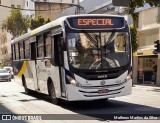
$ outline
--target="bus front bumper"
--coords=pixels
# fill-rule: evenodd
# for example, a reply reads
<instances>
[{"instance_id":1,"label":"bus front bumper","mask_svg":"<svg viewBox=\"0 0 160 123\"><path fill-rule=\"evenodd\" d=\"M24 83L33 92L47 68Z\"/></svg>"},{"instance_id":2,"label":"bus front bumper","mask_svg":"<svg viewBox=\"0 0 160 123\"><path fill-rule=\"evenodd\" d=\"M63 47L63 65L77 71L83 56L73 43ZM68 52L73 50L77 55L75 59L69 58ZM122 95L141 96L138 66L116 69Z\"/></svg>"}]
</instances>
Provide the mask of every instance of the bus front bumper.
<instances>
[{"instance_id":1,"label":"bus front bumper","mask_svg":"<svg viewBox=\"0 0 160 123\"><path fill-rule=\"evenodd\" d=\"M132 90L132 80L130 80L118 86L108 87L100 88L90 87L86 88L80 87L76 87L72 85L71 84L67 85L67 97L68 101L80 101L95 100L111 98L117 97L121 96L130 95Z\"/></svg>"}]
</instances>

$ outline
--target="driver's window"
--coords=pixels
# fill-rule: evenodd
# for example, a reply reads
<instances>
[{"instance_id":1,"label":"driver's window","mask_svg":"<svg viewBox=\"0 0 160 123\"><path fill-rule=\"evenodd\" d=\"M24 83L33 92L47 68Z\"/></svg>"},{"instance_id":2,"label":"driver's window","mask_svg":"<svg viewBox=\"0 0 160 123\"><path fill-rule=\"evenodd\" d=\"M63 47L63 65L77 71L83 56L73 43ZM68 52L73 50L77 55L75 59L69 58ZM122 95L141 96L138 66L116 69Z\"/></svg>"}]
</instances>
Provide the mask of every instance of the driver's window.
<instances>
[{"instance_id":1,"label":"driver's window","mask_svg":"<svg viewBox=\"0 0 160 123\"><path fill-rule=\"evenodd\" d=\"M126 48L125 35L123 33L119 33L121 34L118 34L115 40L115 48L116 52L125 52Z\"/></svg>"}]
</instances>

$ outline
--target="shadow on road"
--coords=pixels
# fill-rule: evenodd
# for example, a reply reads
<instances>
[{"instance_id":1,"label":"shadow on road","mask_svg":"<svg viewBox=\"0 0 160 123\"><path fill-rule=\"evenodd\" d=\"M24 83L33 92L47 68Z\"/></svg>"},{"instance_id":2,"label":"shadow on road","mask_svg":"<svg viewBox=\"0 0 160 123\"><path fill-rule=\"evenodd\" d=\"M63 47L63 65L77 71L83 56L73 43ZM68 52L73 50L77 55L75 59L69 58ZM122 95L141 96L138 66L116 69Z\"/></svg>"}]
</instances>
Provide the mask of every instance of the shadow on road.
<instances>
[{"instance_id":1,"label":"shadow on road","mask_svg":"<svg viewBox=\"0 0 160 123\"><path fill-rule=\"evenodd\" d=\"M4 105L3 107L3 102L2 104L0 100L0 123L27 123L27 122L20 120L12 120L14 119L10 120L8 119L11 119L13 115L17 115L6 107Z\"/></svg>"},{"instance_id":2,"label":"shadow on road","mask_svg":"<svg viewBox=\"0 0 160 123\"><path fill-rule=\"evenodd\" d=\"M107 115L111 115L111 114L115 115L132 114L138 115L147 114L153 115L154 114L160 114L160 108L156 108L149 106L138 104L114 100L112 99L107 100L109 101L82 101L72 102L62 101L61 105L60 106L65 109L69 110L73 112L78 113L77 115L83 115L86 120L86 117L90 117L87 119L93 119L100 120L104 121L109 119L108 118ZM37 100L43 100L48 102L51 103L51 102L50 98L46 95L34 92L30 95L37 98ZM71 114L73 115L68 115L68 118L69 116L72 120L75 115ZM34 101L32 100L22 100L25 101ZM76 119L75 117L75 120L83 120L81 119ZM80 118L84 118L82 117L77 117Z\"/></svg>"},{"instance_id":3,"label":"shadow on road","mask_svg":"<svg viewBox=\"0 0 160 123\"><path fill-rule=\"evenodd\" d=\"M160 89L154 89L150 91L156 92L160 92Z\"/></svg>"}]
</instances>

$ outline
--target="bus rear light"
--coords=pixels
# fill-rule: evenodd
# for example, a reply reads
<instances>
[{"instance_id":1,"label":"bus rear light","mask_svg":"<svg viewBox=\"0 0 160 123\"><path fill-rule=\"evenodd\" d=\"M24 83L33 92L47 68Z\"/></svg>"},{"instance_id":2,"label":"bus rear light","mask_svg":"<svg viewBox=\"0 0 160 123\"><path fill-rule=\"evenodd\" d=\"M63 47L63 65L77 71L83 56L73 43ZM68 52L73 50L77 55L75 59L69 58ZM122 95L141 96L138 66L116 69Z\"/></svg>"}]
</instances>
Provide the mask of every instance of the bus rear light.
<instances>
[{"instance_id":1,"label":"bus rear light","mask_svg":"<svg viewBox=\"0 0 160 123\"><path fill-rule=\"evenodd\" d=\"M83 86L81 84L71 77L67 75L67 79L69 80L70 84L74 85L73 86L79 87Z\"/></svg>"}]
</instances>

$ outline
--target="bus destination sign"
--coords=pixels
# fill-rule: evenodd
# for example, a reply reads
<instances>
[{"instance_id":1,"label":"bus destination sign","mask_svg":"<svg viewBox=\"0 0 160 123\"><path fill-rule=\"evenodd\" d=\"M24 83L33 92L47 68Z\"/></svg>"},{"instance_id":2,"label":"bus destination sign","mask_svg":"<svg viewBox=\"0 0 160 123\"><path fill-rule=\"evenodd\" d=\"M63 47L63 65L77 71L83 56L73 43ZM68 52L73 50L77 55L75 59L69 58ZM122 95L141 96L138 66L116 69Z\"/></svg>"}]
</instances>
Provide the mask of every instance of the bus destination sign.
<instances>
[{"instance_id":1,"label":"bus destination sign","mask_svg":"<svg viewBox=\"0 0 160 123\"><path fill-rule=\"evenodd\" d=\"M78 29L104 29L108 28L112 29L113 27L113 29L124 28L125 24L125 21L123 17L106 17L102 16L104 17L78 17L68 18L69 25L73 28Z\"/></svg>"}]
</instances>

